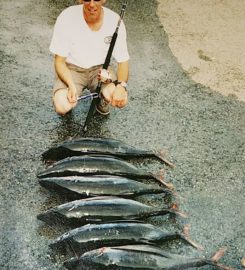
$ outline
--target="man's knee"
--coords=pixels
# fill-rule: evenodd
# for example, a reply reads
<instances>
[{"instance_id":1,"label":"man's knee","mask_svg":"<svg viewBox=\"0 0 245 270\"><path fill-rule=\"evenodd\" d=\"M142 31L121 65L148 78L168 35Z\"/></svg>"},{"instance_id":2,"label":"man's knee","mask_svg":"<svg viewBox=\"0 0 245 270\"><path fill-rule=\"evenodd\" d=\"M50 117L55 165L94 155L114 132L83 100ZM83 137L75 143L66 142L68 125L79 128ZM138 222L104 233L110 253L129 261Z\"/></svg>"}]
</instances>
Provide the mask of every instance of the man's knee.
<instances>
[{"instance_id":1,"label":"man's knee","mask_svg":"<svg viewBox=\"0 0 245 270\"><path fill-rule=\"evenodd\" d=\"M68 111L68 109L58 105L59 106L55 105L57 106L54 105L54 107L55 111L58 115L63 116L69 112L72 108L71 107Z\"/></svg>"},{"instance_id":2,"label":"man's knee","mask_svg":"<svg viewBox=\"0 0 245 270\"><path fill-rule=\"evenodd\" d=\"M56 91L53 96L53 102L54 108L56 113L62 116L69 112L70 111L75 107L77 103L70 103L67 98L67 90L65 89L61 89L57 91Z\"/></svg>"}]
</instances>

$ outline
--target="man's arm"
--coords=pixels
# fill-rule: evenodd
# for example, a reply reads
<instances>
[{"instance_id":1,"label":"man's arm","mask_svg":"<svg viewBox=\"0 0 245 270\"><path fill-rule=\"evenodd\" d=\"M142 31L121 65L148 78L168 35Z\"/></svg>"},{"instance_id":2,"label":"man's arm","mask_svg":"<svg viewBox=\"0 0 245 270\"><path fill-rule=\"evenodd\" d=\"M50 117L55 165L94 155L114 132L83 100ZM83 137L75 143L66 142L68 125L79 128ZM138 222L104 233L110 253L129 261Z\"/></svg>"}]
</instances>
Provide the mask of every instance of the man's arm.
<instances>
[{"instance_id":1,"label":"man's arm","mask_svg":"<svg viewBox=\"0 0 245 270\"><path fill-rule=\"evenodd\" d=\"M125 106L128 102L128 94L126 90L121 84L117 84L113 93L112 98L111 105L114 106L121 108ZM129 71L129 65L128 61L126 61L124 62L118 63L117 80L120 82L126 82L128 81Z\"/></svg>"},{"instance_id":2,"label":"man's arm","mask_svg":"<svg viewBox=\"0 0 245 270\"><path fill-rule=\"evenodd\" d=\"M70 70L67 68L66 63L66 59L67 58L56 55L55 56L55 69L60 79L67 85L68 89L68 93L67 97L69 102L72 103L78 102L77 101L77 92L76 87L73 80Z\"/></svg>"},{"instance_id":3,"label":"man's arm","mask_svg":"<svg viewBox=\"0 0 245 270\"><path fill-rule=\"evenodd\" d=\"M127 106L126 105L128 101L128 95L126 90L121 84L117 84L117 86L116 86L112 83L109 84L109 85L102 90L103 95L106 101L110 103L113 106L121 108L125 106ZM117 76L117 80L123 82L121 81L126 82L128 81L129 71L129 65L128 60L124 62L118 63Z\"/></svg>"},{"instance_id":4,"label":"man's arm","mask_svg":"<svg viewBox=\"0 0 245 270\"><path fill-rule=\"evenodd\" d=\"M127 96L127 92L125 88L119 84L116 87L114 83L112 83L110 84L102 90L103 95L106 101L110 103L113 106L121 108L125 106L127 104L128 100ZM128 61L123 62L119 63L118 62L118 66L117 75L118 81L123 81L127 82L128 81L129 69Z\"/></svg>"},{"instance_id":5,"label":"man's arm","mask_svg":"<svg viewBox=\"0 0 245 270\"><path fill-rule=\"evenodd\" d=\"M127 82L128 81L129 71L129 64L127 60L126 62L118 63L118 69L117 73L118 81L123 81Z\"/></svg>"}]
</instances>

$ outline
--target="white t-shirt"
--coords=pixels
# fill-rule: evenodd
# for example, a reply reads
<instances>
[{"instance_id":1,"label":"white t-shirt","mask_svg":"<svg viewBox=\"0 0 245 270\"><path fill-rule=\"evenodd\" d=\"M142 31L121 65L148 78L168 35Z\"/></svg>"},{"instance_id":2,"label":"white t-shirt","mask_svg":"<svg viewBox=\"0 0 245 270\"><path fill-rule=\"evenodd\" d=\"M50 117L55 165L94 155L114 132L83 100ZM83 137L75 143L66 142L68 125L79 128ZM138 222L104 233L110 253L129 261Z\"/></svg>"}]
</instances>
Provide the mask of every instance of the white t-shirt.
<instances>
[{"instance_id":1,"label":"white t-shirt","mask_svg":"<svg viewBox=\"0 0 245 270\"><path fill-rule=\"evenodd\" d=\"M115 31L120 16L108 8L103 7L104 13L104 18L103 23L99 31L92 31L87 24L83 15L83 5L76 5L67 8L57 18L54 29L53 35L49 49L52 53L66 58L66 62L74 64L83 68L89 68L93 66L99 65L104 63L110 43L110 39ZM126 39L126 31L124 23L122 21L119 29L116 43L112 54L117 62L123 62L128 60L129 58Z\"/></svg>"}]
</instances>

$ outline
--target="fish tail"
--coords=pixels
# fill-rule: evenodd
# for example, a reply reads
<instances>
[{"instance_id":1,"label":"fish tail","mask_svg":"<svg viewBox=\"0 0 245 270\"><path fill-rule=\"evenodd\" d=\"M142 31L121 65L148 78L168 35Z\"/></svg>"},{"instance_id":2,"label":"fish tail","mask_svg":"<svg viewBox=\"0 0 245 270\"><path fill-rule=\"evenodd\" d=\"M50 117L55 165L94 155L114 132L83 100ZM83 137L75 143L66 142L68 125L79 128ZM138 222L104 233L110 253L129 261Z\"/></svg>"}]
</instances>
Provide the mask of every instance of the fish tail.
<instances>
[{"instance_id":1,"label":"fish tail","mask_svg":"<svg viewBox=\"0 0 245 270\"><path fill-rule=\"evenodd\" d=\"M163 208L161 209L160 209L156 212L159 214L168 214L166 213L177 215L183 218L187 218L187 215L181 212L176 209L172 208Z\"/></svg>"},{"instance_id":2,"label":"fish tail","mask_svg":"<svg viewBox=\"0 0 245 270\"><path fill-rule=\"evenodd\" d=\"M217 262L221 259L220 258L224 256L225 252L227 249L226 247L224 247L220 248L212 257L211 259L213 262Z\"/></svg>"},{"instance_id":3,"label":"fish tail","mask_svg":"<svg viewBox=\"0 0 245 270\"><path fill-rule=\"evenodd\" d=\"M196 243L188 237L183 234L180 234L180 238L184 240L184 241L188 243L193 247L199 250L204 250L204 248L200 245Z\"/></svg>"},{"instance_id":4,"label":"fish tail","mask_svg":"<svg viewBox=\"0 0 245 270\"><path fill-rule=\"evenodd\" d=\"M181 234L180 236L181 238L182 239L188 243L195 248L199 250L204 250L204 248L200 245L196 243L188 237L186 237L186 236Z\"/></svg>"},{"instance_id":5,"label":"fish tail","mask_svg":"<svg viewBox=\"0 0 245 270\"><path fill-rule=\"evenodd\" d=\"M176 210L171 210L171 208L169 212L171 213L175 213L174 214L179 216L183 218L187 218L188 217L187 214L181 212Z\"/></svg>"},{"instance_id":6,"label":"fish tail","mask_svg":"<svg viewBox=\"0 0 245 270\"><path fill-rule=\"evenodd\" d=\"M188 217L187 214L180 212L178 208L177 204L173 204L169 210L169 213L172 213L179 216L183 218L187 218Z\"/></svg>"},{"instance_id":7,"label":"fish tail","mask_svg":"<svg viewBox=\"0 0 245 270\"><path fill-rule=\"evenodd\" d=\"M225 247L220 248L215 254L214 254L210 260L207 260L207 264L209 264L214 266L220 269L227 270L235 270L232 268L219 263L218 262L223 256L227 248Z\"/></svg>"},{"instance_id":8,"label":"fish tail","mask_svg":"<svg viewBox=\"0 0 245 270\"><path fill-rule=\"evenodd\" d=\"M164 157L165 155L166 154L162 151L160 152L154 152L154 156L165 163L167 165L172 168L176 167L175 166L175 165Z\"/></svg>"},{"instance_id":9,"label":"fish tail","mask_svg":"<svg viewBox=\"0 0 245 270\"><path fill-rule=\"evenodd\" d=\"M172 183L168 183L163 180L163 176L161 172L161 176L160 174L152 174L152 177L156 180L162 184L167 188L171 190L175 189L174 188L173 184Z\"/></svg>"},{"instance_id":10,"label":"fish tail","mask_svg":"<svg viewBox=\"0 0 245 270\"><path fill-rule=\"evenodd\" d=\"M199 250L204 250L204 248L200 245L196 243L192 240L190 239L189 234L190 225L188 224L186 224L183 229L183 231L180 235L181 240L182 239L194 247Z\"/></svg>"},{"instance_id":11,"label":"fish tail","mask_svg":"<svg viewBox=\"0 0 245 270\"><path fill-rule=\"evenodd\" d=\"M222 264L212 261L212 258L211 260L207 260L206 263L207 264L211 265L217 268L224 270L236 270L233 268Z\"/></svg>"}]
</instances>

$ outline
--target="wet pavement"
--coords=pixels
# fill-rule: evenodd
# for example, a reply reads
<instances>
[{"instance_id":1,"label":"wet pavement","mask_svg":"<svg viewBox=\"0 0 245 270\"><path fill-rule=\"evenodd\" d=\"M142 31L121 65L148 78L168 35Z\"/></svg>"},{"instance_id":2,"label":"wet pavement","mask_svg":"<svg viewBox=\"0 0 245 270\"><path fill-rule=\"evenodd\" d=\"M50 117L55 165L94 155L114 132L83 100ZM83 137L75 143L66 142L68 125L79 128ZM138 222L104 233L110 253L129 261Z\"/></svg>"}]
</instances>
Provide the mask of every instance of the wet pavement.
<instances>
[{"instance_id":1,"label":"wet pavement","mask_svg":"<svg viewBox=\"0 0 245 270\"><path fill-rule=\"evenodd\" d=\"M237 269L241 269L240 260L245 255L244 244L244 188L245 156L244 152L245 132L245 104L230 97L224 97L190 80L181 68L169 49L167 37L156 15L156 2L137 0L129 4L125 17L125 22L128 32L128 42L131 58L130 62L129 105L123 110L115 109L107 119L96 115L91 124L86 136L113 137L144 149L166 150L168 158L176 164L176 169L171 169L153 160L140 160L135 164L154 173L164 166L166 170L165 180L173 183L181 196L179 203L181 211L189 213L187 222L191 225L190 237L205 247L205 252L198 252L183 244L176 242L163 248L190 255L210 256L223 246L227 246L227 251L221 262ZM42 152L56 143L76 135L85 136L80 130L89 106L89 102L83 102L72 114L65 118L61 118L54 113L51 101L51 90L54 76L52 58L48 50L54 22L59 12L75 1L26 1L0 0L0 27L2 36L0 48L1 60L1 146L0 221L0 269L18 269L25 270L38 269L47 270L62 269L62 258L49 250L48 244L56 236L62 233L61 229L51 228L36 220L36 216L45 209L58 204L61 199L40 188L35 174L44 168L40 156ZM151 221L172 228L181 228L184 222L165 218L158 218ZM147 196L139 199L153 204L162 202L160 197ZM119 1L108 1L108 6L117 11L121 10ZM207 266L202 269L213 269Z\"/></svg>"}]
</instances>

